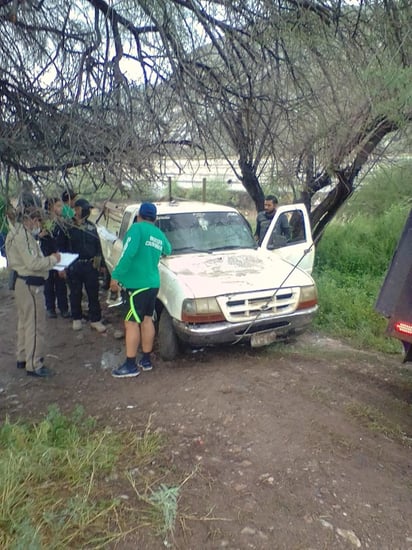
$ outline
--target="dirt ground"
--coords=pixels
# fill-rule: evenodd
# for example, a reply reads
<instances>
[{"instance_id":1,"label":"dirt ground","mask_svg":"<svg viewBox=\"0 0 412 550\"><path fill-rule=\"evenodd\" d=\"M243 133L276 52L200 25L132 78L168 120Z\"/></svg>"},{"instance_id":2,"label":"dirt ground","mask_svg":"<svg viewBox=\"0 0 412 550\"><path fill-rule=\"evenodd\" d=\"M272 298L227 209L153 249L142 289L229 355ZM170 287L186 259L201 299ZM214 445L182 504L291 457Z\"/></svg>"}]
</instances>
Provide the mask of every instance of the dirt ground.
<instances>
[{"instance_id":1,"label":"dirt ground","mask_svg":"<svg viewBox=\"0 0 412 550\"><path fill-rule=\"evenodd\" d=\"M15 368L15 319L13 293L7 290L3 281L0 291L1 361L0 418L40 418L53 402L66 413L79 404L100 422L110 426L131 426L142 431L149 425L167 435L163 467L171 471L182 484L174 538L166 546L187 550L210 549L307 550L365 548L384 550L412 549L412 367L402 364L402 357L356 351L340 343L315 334L306 335L294 343L256 350L241 346L187 352L173 364L164 363L155 355L155 369L134 379L114 380L108 367L123 356L123 341L114 338L114 331L122 326L113 309L103 311L108 330L104 336L91 331L87 325L78 333L72 332L69 319L49 320L47 365L57 372L51 380L34 380ZM135 534L118 544L117 548L151 550L166 547L162 538L143 538Z\"/></svg>"}]
</instances>

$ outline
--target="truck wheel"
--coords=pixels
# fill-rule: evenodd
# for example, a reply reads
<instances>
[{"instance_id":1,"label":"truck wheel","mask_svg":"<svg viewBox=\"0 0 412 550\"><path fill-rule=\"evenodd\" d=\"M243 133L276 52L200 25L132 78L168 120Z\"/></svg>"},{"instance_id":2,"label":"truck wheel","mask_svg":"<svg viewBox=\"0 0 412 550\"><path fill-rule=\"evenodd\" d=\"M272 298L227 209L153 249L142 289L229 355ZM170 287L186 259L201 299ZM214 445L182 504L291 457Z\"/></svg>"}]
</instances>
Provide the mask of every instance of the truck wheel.
<instances>
[{"instance_id":1,"label":"truck wheel","mask_svg":"<svg viewBox=\"0 0 412 550\"><path fill-rule=\"evenodd\" d=\"M159 353L161 358L166 361L172 361L179 355L179 340L174 329L171 317L166 309L164 308L161 313L158 328L158 339Z\"/></svg>"}]
</instances>

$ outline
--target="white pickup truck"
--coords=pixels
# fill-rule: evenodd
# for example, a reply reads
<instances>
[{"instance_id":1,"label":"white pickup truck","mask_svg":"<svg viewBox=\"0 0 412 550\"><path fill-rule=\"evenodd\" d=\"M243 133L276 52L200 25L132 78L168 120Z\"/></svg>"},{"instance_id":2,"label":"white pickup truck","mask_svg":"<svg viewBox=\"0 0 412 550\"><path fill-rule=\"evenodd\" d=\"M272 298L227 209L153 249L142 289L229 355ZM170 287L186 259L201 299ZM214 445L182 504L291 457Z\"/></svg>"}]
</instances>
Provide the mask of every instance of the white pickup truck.
<instances>
[{"instance_id":1,"label":"white pickup truck","mask_svg":"<svg viewBox=\"0 0 412 550\"><path fill-rule=\"evenodd\" d=\"M156 309L159 353L163 360L175 360L182 342L196 347L228 343L249 342L254 348L301 333L311 322L317 310L317 289L311 274L314 258L314 250L308 214L303 203L279 207L260 247L255 242L250 226L244 217L232 207L200 202L172 202L156 203L158 215L156 223L165 233L172 245L172 256L162 258L159 265L161 282ZM132 204L123 209L109 203L101 216L98 229L106 264L111 273L122 253L123 239L139 210L139 204ZM288 238L280 235L279 216L288 219L290 231Z\"/></svg>"}]
</instances>

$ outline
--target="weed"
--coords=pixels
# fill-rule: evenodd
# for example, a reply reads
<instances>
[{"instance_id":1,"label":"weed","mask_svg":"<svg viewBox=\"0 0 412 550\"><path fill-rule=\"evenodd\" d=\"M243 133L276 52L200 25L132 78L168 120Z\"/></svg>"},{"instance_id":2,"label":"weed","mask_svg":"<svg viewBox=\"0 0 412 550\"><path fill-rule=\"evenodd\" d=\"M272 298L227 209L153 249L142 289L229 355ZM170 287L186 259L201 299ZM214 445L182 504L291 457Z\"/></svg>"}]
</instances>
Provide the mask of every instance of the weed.
<instances>
[{"instance_id":1,"label":"weed","mask_svg":"<svg viewBox=\"0 0 412 550\"><path fill-rule=\"evenodd\" d=\"M177 512L177 503L180 490L178 486L170 487L162 484L155 490L154 490L148 500L153 504L153 508L160 517L160 534L165 535L172 532L174 528Z\"/></svg>"},{"instance_id":2,"label":"weed","mask_svg":"<svg viewBox=\"0 0 412 550\"><path fill-rule=\"evenodd\" d=\"M119 478L120 462L126 452L128 460L139 466L154 458L160 449L160 440L158 436L152 438L147 429L142 439L133 432L119 433L97 429L94 419L84 417L83 409L77 408L70 417L64 415L54 405L43 420L35 424L11 423L7 418L0 430L0 548L29 548L35 550L46 547L52 549L81 548L99 548L125 535L118 524L113 525L113 519L123 516L122 502L102 489L102 478L115 471Z\"/></svg>"},{"instance_id":3,"label":"weed","mask_svg":"<svg viewBox=\"0 0 412 550\"><path fill-rule=\"evenodd\" d=\"M358 420L372 431L384 434L388 438L401 442L409 446L412 446L412 438L408 437L402 430L400 426L389 419L381 411L374 407L356 402L351 402L345 407L348 414Z\"/></svg>"},{"instance_id":4,"label":"weed","mask_svg":"<svg viewBox=\"0 0 412 550\"><path fill-rule=\"evenodd\" d=\"M316 401L324 405L329 405L332 403L333 399L333 394L331 389L327 388L322 388L314 386L311 389L310 394L311 398Z\"/></svg>"}]
</instances>

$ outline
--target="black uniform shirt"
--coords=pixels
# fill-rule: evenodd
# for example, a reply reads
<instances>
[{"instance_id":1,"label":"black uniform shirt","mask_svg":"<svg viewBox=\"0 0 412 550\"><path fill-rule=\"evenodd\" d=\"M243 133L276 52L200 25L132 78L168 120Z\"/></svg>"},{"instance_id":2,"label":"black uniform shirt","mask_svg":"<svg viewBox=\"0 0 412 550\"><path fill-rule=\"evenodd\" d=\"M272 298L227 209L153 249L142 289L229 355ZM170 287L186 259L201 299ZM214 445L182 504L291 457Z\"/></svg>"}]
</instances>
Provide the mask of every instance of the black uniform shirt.
<instances>
[{"instance_id":1,"label":"black uniform shirt","mask_svg":"<svg viewBox=\"0 0 412 550\"><path fill-rule=\"evenodd\" d=\"M59 220L54 222L51 230L44 236L39 239L42 252L46 256L58 251L61 252L69 252L68 235L68 227L63 222Z\"/></svg>"},{"instance_id":2,"label":"black uniform shirt","mask_svg":"<svg viewBox=\"0 0 412 550\"><path fill-rule=\"evenodd\" d=\"M96 256L102 256L102 253L100 241L95 224L87 220L80 225L74 225L69 228L69 248L72 253L79 253L79 259L85 260L86 259L90 259Z\"/></svg>"}]
</instances>

